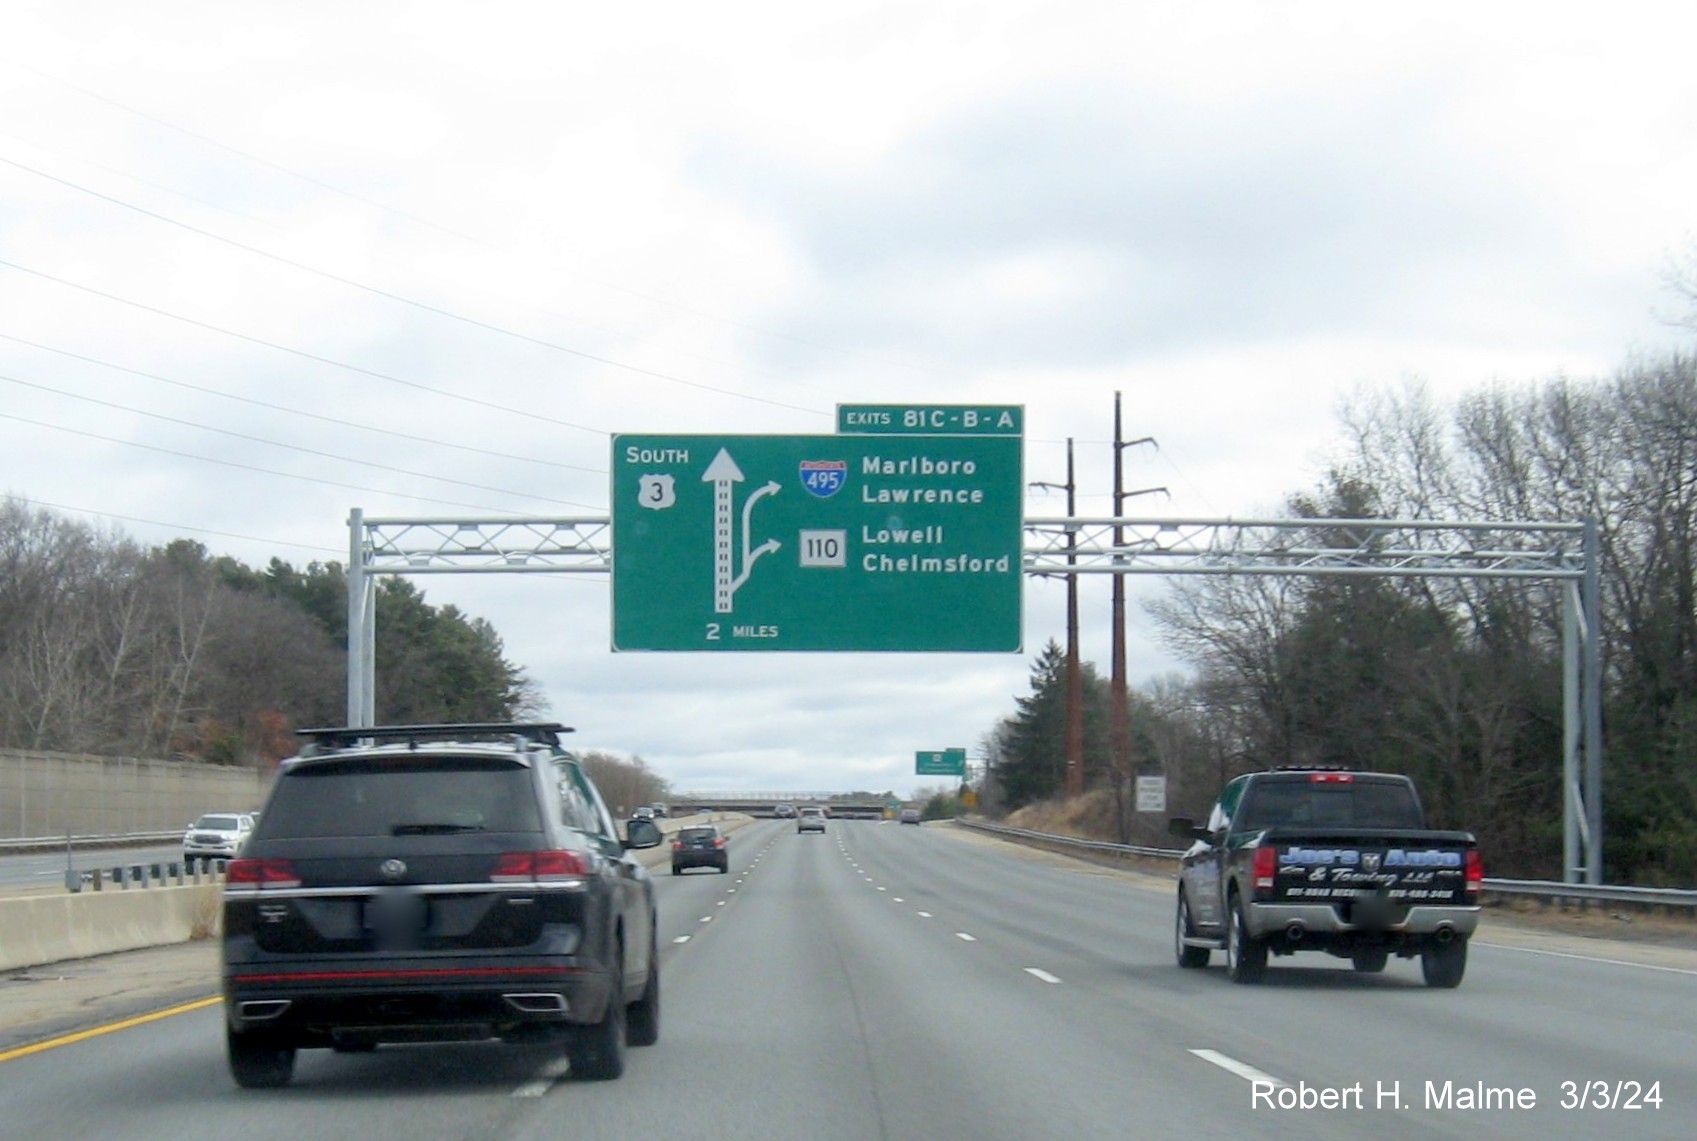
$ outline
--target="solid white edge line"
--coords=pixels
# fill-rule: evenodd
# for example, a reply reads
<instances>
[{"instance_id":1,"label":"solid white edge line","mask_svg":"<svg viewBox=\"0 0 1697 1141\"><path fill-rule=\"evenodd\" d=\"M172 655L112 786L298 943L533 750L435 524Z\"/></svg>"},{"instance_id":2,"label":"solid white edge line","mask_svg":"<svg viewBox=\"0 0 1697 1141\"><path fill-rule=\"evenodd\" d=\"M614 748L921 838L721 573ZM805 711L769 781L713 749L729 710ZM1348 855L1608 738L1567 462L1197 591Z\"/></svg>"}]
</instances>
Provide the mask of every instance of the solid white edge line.
<instances>
[{"instance_id":1,"label":"solid white edge line","mask_svg":"<svg viewBox=\"0 0 1697 1141\"><path fill-rule=\"evenodd\" d=\"M1471 945L1496 949L1575 960L1613 966L1633 967L1669 973L1697 976L1697 970L1604 958L1565 952L1492 943L1476 939L1469 939Z\"/></svg>"},{"instance_id":2,"label":"solid white edge line","mask_svg":"<svg viewBox=\"0 0 1697 1141\"><path fill-rule=\"evenodd\" d=\"M1026 967L1023 971L1046 983L1057 985L1061 983L1060 979L1052 974L1039 968L1031 967Z\"/></svg>"},{"instance_id":3,"label":"solid white edge line","mask_svg":"<svg viewBox=\"0 0 1697 1141\"><path fill-rule=\"evenodd\" d=\"M1193 1049L1188 1051L1199 1058L1252 1082L1265 1082L1277 1087L1284 1087L1286 1083L1246 1064L1211 1049Z\"/></svg>"}]
</instances>

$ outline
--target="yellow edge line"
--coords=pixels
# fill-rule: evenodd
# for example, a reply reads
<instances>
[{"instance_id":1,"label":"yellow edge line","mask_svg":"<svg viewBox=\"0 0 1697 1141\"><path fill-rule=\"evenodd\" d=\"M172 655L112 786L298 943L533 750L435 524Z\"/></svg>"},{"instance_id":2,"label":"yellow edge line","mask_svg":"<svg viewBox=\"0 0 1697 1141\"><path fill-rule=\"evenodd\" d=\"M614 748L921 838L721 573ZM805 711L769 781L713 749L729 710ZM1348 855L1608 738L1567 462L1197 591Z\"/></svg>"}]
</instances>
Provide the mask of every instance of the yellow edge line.
<instances>
[{"instance_id":1,"label":"yellow edge line","mask_svg":"<svg viewBox=\"0 0 1697 1141\"><path fill-rule=\"evenodd\" d=\"M62 1036L0 1053L0 1063L60 1047L125 1029L211 1006L222 1001L221 996L213 996L117 1022Z\"/></svg>"}]
</instances>

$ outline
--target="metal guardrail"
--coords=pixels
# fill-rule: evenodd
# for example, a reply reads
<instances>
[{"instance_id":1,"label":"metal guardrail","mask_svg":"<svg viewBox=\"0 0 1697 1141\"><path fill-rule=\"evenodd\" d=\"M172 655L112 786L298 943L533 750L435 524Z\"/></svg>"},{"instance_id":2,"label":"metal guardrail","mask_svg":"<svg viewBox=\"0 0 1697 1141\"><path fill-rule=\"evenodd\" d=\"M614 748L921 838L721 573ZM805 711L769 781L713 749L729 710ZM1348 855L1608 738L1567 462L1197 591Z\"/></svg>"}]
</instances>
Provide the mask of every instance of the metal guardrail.
<instances>
[{"instance_id":1,"label":"metal guardrail","mask_svg":"<svg viewBox=\"0 0 1697 1141\"><path fill-rule=\"evenodd\" d=\"M174 843L181 841L185 829L176 829L170 831L117 834L0 839L0 853L35 851L63 851L68 845L73 849L94 849L138 845Z\"/></svg>"},{"instance_id":2,"label":"metal guardrail","mask_svg":"<svg viewBox=\"0 0 1697 1141\"><path fill-rule=\"evenodd\" d=\"M1520 895L1538 898L1595 902L1622 902L1636 905L1697 908L1697 890L1610 885L1579 885L1554 882L1486 878L1483 882L1486 890L1500 894Z\"/></svg>"},{"instance_id":3,"label":"metal guardrail","mask_svg":"<svg viewBox=\"0 0 1697 1141\"><path fill-rule=\"evenodd\" d=\"M1697 909L1697 890L1610 885L1588 885L1541 881L1487 878L1482 882L1486 891L1499 895L1520 896L1585 904L1606 902L1627 903L1636 906ZM954 824L986 832L1064 848L1122 856L1134 856L1176 861L1183 854L1182 850L1126 845L1014 828L959 816Z\"/></svg>"}]
</instances>

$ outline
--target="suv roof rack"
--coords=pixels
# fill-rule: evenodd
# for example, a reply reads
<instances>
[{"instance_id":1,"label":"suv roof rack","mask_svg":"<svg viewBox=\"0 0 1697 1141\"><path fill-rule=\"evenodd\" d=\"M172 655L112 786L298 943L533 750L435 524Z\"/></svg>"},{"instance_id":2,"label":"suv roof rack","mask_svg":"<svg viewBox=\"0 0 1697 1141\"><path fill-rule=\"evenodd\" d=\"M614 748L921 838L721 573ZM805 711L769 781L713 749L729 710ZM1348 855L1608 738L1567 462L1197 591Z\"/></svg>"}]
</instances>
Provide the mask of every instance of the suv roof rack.
<instances>
[{"instance_id":1,"label":"suv roof rack","mask_svg":"<svg viewBox=\"0 0 1697 1141\"><path fill-rule=\"evenodd\" d=\"M572 728L556 722L504 723L454 723L355 727L351 726L298 729L296 735L309 740L302 753L307 756L378 743L404 741L413 746L426 741L490 739L554 746L559 745L559 734L573 732Z\"/></svg>"}]
</instances>

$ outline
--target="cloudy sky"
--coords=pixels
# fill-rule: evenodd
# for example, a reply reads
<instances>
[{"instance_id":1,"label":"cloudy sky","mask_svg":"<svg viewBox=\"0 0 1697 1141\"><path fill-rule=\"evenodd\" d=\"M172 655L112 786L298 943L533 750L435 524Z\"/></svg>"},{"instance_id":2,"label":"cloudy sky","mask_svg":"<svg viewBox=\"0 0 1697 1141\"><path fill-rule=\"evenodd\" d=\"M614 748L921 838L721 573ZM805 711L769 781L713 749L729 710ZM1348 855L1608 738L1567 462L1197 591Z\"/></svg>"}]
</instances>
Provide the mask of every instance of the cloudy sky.
<instances>
[{"instance_id":1,"label":"cloudy sky","mask_svg":"<svg viewBox=\"0 0 1697 1141\"><path fill-rule=\"evenodd\" d=\"M1113 394L1123 392L1126 435L1159 441L1127 453L1129 486L1170 489L1136 502L1139 515L1256 517L1320 478L1343 393L1418 378L1443 397L1491 383L1604 375L1636 356L1690 345L1664 272L1697 235L1697 11L1688 4L1143 2L488 3L12 2L0 44L0 490L155 544L186 536L253 565L346 558L349 509L385 516L593 516L607 513L610 433L826 434L837 403L1013 403L1026 407L1026 481L1063 481L1065 440L1076 439L1080 513L1109 512ZM1032 653L1065 632L1060 582L1027 584L1023 655L612 654L605 577L445 576L419 580L429 600L489 618L583 745L639 753L683 790L913 789L913 751L974 744L1025 690ZM1108 586L1092 579L1083 588L1084 656L1108 668ZM1176 669L1134 610L1132 680ZM1062 514L1062 497L1032 490L1027 515Z\"/></svg>"}]
</instances>

